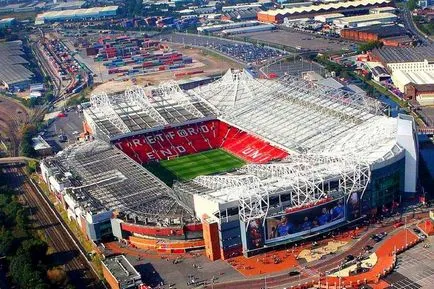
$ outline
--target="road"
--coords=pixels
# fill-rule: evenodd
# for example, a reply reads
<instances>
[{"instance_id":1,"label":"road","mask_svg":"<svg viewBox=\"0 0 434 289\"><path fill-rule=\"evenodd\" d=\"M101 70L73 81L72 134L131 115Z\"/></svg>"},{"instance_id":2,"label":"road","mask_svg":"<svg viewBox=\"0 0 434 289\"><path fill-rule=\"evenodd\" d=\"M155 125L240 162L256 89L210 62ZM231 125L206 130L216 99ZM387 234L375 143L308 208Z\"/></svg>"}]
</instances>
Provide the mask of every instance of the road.
<instances>
[{"instance_id":1,"label":"road","mask_svg":"<svg viewBox=\"0 0 434 289\"><path fill-rule=\"evenodd\" d=\"M102 288L99 280L91 270L85 258L80 252L75 244L68 236L67 232L52 212L49 206L40 195L23 172L23 168L11 166L3 169L3 173L6 174L11 186L15 189L30 208L32 218L35 219L35 228L44 231L48 244L55 251L50 256L55 264L64 265L69 278L76 288L82 288L97 289Z\"/></svg>"},{"instance_id":2,"label":"road","mask_svg":"<svg viewBox=\"0 0 434 289\"><path fill-rule=\"evenodd\" d=\"M401 9L401 11L402 19L406 28L414 35L425 45L429 45L433 42L432 41L419 31L416 27L413 21L412 15L411 14L411 10L410 12L406 6L405 8Z\"/></svg>"},{"instance_id":3,"label":"road","mask_svg":"<svg viewBox=\"0 0 434 289\"><path fill-rule=\"evenodd\" d=\"M309 264L309 268L299 268L301 273L299 276L289 276L288 272L278 274L265 277L261 277L261 279L242 280L238 281L223 283L217 283L205 286L204 288L221 289L230 289L234 288L241 289L260 289L264 288L275 289L288 288L313 281L318 282L320 274L324 276L324 273L340 266L347 255L351 255L356 256L363 251L365 246L369 245L373 246L375 250L380 243L376 243L371 239L371 235L383 232L391 233L394 230L393 223L384 226L376 227L368 231L354 244L347 250L339 254L326 256L326 258ZM417 216L426 216L426 213L417 214ZM325 278L326 277L321 277L321 282L325 282Z\"/></svg>"}]
</instances>

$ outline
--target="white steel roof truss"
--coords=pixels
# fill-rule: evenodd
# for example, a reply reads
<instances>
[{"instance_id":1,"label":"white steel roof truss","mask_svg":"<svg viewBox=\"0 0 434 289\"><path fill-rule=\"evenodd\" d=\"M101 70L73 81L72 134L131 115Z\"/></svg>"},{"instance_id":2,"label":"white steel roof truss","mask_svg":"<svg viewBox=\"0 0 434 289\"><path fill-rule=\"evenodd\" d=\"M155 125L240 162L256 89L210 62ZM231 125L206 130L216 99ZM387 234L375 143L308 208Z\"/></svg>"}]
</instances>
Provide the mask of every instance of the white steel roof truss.
<instances>
[{"instance_id":1,"label":"white steel roof truss","mask_svg":"<svg viewBox=\"0 0 434 289\"><path fill-rule=\"evenodd\" d=\"M91 96L90 101L92 105L92 107L102 114L118 129L123 133L127 133L131 131L130 130L120 117L115 111L111 102L107 94L105 93L99 93L101 94L95 94Z\"/></svg>"},{"instance_id":2,"label":"white steel roof truss","mask_svg":"<svg viewBox=\"0 0 434 289\"><path fill-rule=\"evenodd\" d=\"M142 87L137 86L133 86L125 91L125 95L126 99L129 103L131 103L135 104L141 108L143 112L150 116L156 123L160 125L164 125L168 124L167 122L158 112L152 105L149 101L145 91Z\"/></svg>"}]
</instances>

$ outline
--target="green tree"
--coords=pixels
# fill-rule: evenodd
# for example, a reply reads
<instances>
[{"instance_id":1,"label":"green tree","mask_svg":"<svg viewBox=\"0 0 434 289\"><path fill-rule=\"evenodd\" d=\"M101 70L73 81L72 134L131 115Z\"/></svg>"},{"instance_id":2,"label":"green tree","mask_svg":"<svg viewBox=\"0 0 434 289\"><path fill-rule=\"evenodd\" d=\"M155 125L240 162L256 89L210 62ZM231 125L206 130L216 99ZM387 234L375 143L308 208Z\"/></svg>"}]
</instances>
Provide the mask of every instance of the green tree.
<instances>
[{"instance_id":1,"label":"green tree","mask_svg":"<svg viewBox=\"0 0 434 289\"><path fill-rule=\"evenodd\" d=\"M417 7L417 1L415 0L408 0L406 6L407 4L407 8L411 11L415 10Z\"/></svg>"},{"instance_id":2,"label":"green tree","mask_svg":"<svg viewBox=\"0 0 434 289\"><path fill-rule=\"evenodd\" d=\"M360 52L366 52L371 50L375 48L381 48L383 45L384 44L380 41L376 40L374 41L369 41L365 43L359 45L358 50Z\"/></svg>"},{"instance_id":3,"label":"green tree","mask_svg":"<svg viewBox=\"0 0 434 289\"><path fill-rule=\"evenodd\" d=\"M14 238L10 230L5 229L5 227L2 227L0 230L0 255L3 256L9 255L11 253L14 246Z\"/></svg>"}]
</instances>

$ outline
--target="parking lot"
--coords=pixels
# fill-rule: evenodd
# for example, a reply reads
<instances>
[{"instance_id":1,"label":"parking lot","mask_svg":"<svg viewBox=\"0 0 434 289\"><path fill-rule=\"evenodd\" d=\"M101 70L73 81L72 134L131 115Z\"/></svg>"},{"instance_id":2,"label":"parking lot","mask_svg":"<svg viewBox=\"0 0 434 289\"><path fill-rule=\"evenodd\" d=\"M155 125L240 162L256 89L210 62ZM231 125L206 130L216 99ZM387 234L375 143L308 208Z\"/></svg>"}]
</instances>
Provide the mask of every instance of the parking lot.
<instances>
[{"instance_id":1,"label":"parking lot","mask_svg":"<svg viewBox=\"0 0 434 289\"><path fill-rule=\"evenodd\" d=\"M434 237L429 237L428 239L412 248L398 255L397 265L393 273L388 276L386 280L391 286L391 288L406 289L416 289L420 288L425 289L433 288L434 280L434 252L433 243ZM431 244L430 248L424 248L424 244Z\"/></svg>"},{"instance_id":2,"label":"parking lot","mask_svg":"<svg viewBox=\"0 0 434 289\"><path fill-rule=\"evenodd\" d=\"M65 147L76 142L79 135L83 130L82 125L84 118L82 113L78 112L76 108L72 109L63 113L60 118L58 113L54 113L57 114L55 120L44 130L43 137L52 148L55 153L61 150ZM62 141L59 137L60 135L64 135L67 138Z\"/></svg>"},{"instance_id":3,"label":"parking lot","mask_svg":"<svg viewBox=\"0 0 434 289\"><path fill-rule=\"evenodd\" d=\"M253 40L257 40L270 43L288 46L297 49L301 51L307 51L311 50L321 52L337 51L346 50L350 50L350 43L339 39L327 39L314 34L305 33L280 30L272 33L268 32L261 32L244 34L240 35L243 37L247 37Z\"/></svg>"},{"instance_id":4,"label":"parking lot","mask_svg":"<svg viewBox=\"0 0 434 289\"><path fill-rule=\"evenodd\" d=\"M178 264L173 264L173 260L166 259L162 257L161 259L148 259L144 258L139 260L137 257L127 256L130 261L140 273L144 282L154 288L161 284L162 281L166 286L162 286L161 288L168 288L168 284L175 285L170 288L183 289L197 288L198 285L204 283L211 284L211 280L214 279L214 284L237 279L238 280L243 278L243 276L232 268L227 262L220 260L213 262L209 261L205 256L201 255L201 256L190 258L182 258ZM194 284L190 284L193 279L195 280Z\"/></svg>"},{"instance_id":5,"label":"parking lot","mask_svg":"<svg viewBox=\"0 0 434 289\"><path fill-rule=\"evenodd\" d=\"M255 45L248 43L237 42L219 38L198 35L184 34L171 34L163 38L171 42L180 43L186 45L190 45L204 47L216 51L229 57L245 64L252 63L250 64L265 62L263 61L268 61L283 55L284 53L276 49Z\"/></svg>"}]
</instances>

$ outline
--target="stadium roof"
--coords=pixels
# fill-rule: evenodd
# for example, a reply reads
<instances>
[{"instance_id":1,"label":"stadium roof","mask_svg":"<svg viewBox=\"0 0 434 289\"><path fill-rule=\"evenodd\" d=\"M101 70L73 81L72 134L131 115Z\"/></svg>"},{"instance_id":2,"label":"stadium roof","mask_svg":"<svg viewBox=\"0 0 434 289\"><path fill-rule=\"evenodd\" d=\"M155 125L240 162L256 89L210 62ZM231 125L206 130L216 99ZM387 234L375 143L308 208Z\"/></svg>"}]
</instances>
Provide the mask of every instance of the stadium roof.
<instances>
[{"instance_id":1,"label":"stadium roof","mask_svg":"<svg viewBox=\"0 0 434 289\"><path fill-rule=\"evenodd\" d=\"M144 217L163 221L167 218L186 220L193 218L191 214L187 209L174 199L173 191L151 173L131 159L119 150L104 142L96 140L92 142L70 146L57 155L44 160L44 164L52 170L56 170L59 178L67 178L69 183L67 190L69 195L77 202L82 204L89 212L96 213L107 210L115 210L136 217L140 220Z\"/></svg>"},{"instance_id":2,"label":"stadium roof","mask_svg":"<svg viewBox=\"0 0 434 289\"><path fill-rule=\"evenodd\" d=\"M428 46L406 47L384 47L379 49L375 49L371 52L387 63L395 63L418 62L422 62L425 60L429 60L434 59L434 44Z\"/></svg>"},{"instance_id":3,"label":"stadium roof","mask_svg":"<svg viewBox=\"0 0 434 289\"><path fill-rule=\"evenodd\" d=\"M339 192L344 195L356 190L362 192L367 185L372 167L381 167L384 161L402 155L403 150L397 143L397 134L398 120L382 115L382 107L379 102L360 94L324 86L290 76L276 80L254 79L247 71L229 70L221 79L193 90L181 91L174 88L163 93L159 87L156 92L135 89L137 98L150 100L133 110L125 109L123 113L136 116L140 108L142 115L150 117L158 112L173 109L172 114L177 114L177 110L186 111L185 106L196 107L204 116L189 114L188 122L197 122L207 118L216 117L251 134L257 135L272 144L291 153L285 161L268 164L249 165L233 173L221 175L202 176L186 183L176 183L174 188L179 200L183 199L182 195L195 193L214 200L219 203L240 200L240 217L247 219L252 215L259 216L265 213L267 195L277 191L287 191L293 195L291 201L294 206L319 201L325 196L329 196L335 192L324 187L324 182L335 180L339 182ZM88 119L98 131L104 131L105 126L97 116L88 112L100 104L95 98L92 107L84 111ZM107 101L103 109L107 114L118 109L119 103ZM131 97L117 96L124 102L132 103ZM161 125L154 121L154 127L149 129L162 129ZM118 117L125 123L130 116ZM153 95L160 95L161 99L157 101L153 99ZM204 107L209 108L209 115L204 114ZM181 120L174 119L175 125L181 124ZM105 121L114 118L104 115ZM166 114L160 121L166 120ZM123 137L119 131L117 137Z\"/></svg>"},{"instance_id":4,"label":"stadium roof","mask_svg":"<svg viewBox=\"0 0 434 289\"><path fill-rule=\"evenodd\" d=\"M84 110L85 116L91 126L95 132L100 133L100 137L113 140L119 137L138 134L155 129L160 129L167 125L180 125L186 122L209 117L214 117L216 112L214 108L198 97L187 97L175 82L166 82L157 87L149 87L145 88L137 87L132 87L126 90L124 94L108 95L104 93L91 96L90 100L91 106Z\"/></svg>"},{"instance_id":5,"label":"stadium roof","mask_svg":"<svg viewBox=\"0 0 434 289\"><path fill-rule=\"evenodd\" d=\"M263 12L258 12L262 14L266 14L274 16L279 14L282 15L288 14L311 13L321 11L330 11L349 8L354 7L374 5L378 5L386 3L390 3L390 0L355 0L357 1L352 1L333 3L314 5L305 6L297 7L282 9L271 10Z\"/></svg>"}]
</instances>

